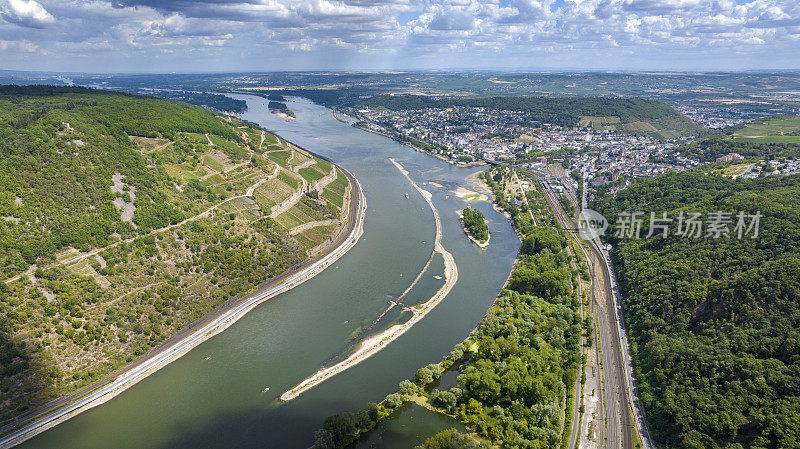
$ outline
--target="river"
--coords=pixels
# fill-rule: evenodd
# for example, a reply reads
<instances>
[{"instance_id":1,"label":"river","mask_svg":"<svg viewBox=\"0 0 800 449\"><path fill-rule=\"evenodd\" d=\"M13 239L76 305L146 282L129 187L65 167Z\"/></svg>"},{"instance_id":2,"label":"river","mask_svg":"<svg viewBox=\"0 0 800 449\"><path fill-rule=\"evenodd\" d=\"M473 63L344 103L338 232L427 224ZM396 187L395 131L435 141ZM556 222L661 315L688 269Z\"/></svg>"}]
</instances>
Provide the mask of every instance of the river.
<instances>
[{"instance_id":1,"label":"river","mask_svg":"<svg viewBox=\"0 0 800 449\"><path fill-rule=\"evenodd\" d=\"M346 168L358 178L366 194L368 207L364 234L358 244L331 267L313 279L262 304L226 330L114 398L22 444L26 448L228 448L233 447L308 448L323 419L330 414L357 410L395 390L399 381L413 376L417 367L436 362L476 326L505 282L520 245L510 223L486 202L470 203L487 215L492 244L483 251L469 241L462 231L455 211L467 205L452 192L460 185L468 188L464 177L480 169L456 167L385 138L349 126L334 119L330 110L304 99L292 99L288 104L298 118L289 121L268 112L266 99L248 95L233 95L247 100L249 109L242 117ZM287 403L278 403L278 396L308 376L345 347L352 334L381 314L390 300L403 293L426 263L433 249L434 221L429 206L388 159L396 158L419 186L433 193L433 201L441 216L444 247L453 254L459 270L458 281L448 296L418 324L379 353ZM427 299L439 288L436 282L419 282L414 295Z\"/></svg>"}]
</instances>

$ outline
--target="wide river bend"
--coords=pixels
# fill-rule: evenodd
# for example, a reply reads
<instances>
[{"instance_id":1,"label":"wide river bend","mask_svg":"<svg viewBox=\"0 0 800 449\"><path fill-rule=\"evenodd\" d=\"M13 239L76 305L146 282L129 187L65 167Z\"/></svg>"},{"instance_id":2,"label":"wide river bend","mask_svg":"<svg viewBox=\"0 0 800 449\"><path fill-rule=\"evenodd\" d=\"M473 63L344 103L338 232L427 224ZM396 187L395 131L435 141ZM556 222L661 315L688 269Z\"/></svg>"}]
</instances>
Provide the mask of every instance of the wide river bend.
<instances>
[{"instance_id":1,"label":"wide river bend","mask_svg":"<svg viewBox=\"0 0 800 449\"><path fill-rule=\"evenodd\" d=\"M486 202L470 202L487 216L492 237L488 249L480 249L465 237L455 212L468 204L453 193L460 185L469 188L464 178L480 169L456 167L413 150L384 137L351 127L334 119L330 110L301 98L288 103L298 118L290 121L268 112L266 99L249 95L232 95L247 100L249 108L242 116L294 143L334 161L354 174L363 186L368 204L364 234L357 245L336 263L310 281L264 303L226 330L111 400L33 438L21 446L27 448L226 448L235 447L308 448L323 419L333 413L363 408L367 402L380 400L419 367L437 361L476 326L505 282L520 244L509 222ZM442 222L442 244L454 256L459 272L458 281L447 297L419 323L379 353L286 403L276 401L279 395L319 369L346 346L353 334L380 315L411 283L431 256L435 229L430 207L388 159L395 158L419 186L431 192ZM431 273L429 281L416 284L414 296L426 300L440 288Z\"/></svg>"}]
</instances>

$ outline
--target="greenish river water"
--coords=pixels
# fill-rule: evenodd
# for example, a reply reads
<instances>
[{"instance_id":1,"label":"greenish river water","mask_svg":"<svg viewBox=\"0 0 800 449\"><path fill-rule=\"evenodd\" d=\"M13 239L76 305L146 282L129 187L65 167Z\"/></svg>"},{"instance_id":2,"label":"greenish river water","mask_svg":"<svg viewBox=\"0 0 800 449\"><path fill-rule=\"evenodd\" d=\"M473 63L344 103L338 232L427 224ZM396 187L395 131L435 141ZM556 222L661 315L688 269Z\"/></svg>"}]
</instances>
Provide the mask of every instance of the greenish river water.
<instances>
[{"instance_id":1,"label":"greenish river water","mask_svg":"<svg viewBox=\"0 0 800 449\"><path fill-rule=\"evenodd\" d=\"M466 239L455 212L467 205L452 193L459 185L467 187L465 177L479 169L460 168L412 150L389 139L348 126L334 119L330 110L300 98L288 104L298 119L289 121L267 112L267 100L252 96L236 96L248 100L249 110L243 117L341 165L357 177L365 190L368 206L364 234L358 244L330 268L304 284L257 307L233 326L113 399L29 440L22 448L214 448L247 447L272 448L308 448L313 442L313 434L327 415L363 408L367 402L380 400L419 367L437 361L476 326L505 282L520 244L508 221L486 202L470 203L487 215L492 244L484 251ZM277 404L279 395L319 369L322 364L344 349L352 333L384 312L389 301L401 294L424 266L433 248L434 222L429 206L389 161L390 156L402 164L421 187L430 191L442 219L444 247L455 256L460 279L447 297L417 325L378 354L287 403ZM429 411L422 409L387 424L377 447L403 447L403 440L391 444L392 435L414 435L448 428L448 419L423 417ZM409 295L422 301L433 295L441 283L426 278ZM442 184L443 188L434 187L427 182Z\"/></svg>"},{"instance_id":2,"label":"greenish river water","mask_svg":"<svg viewBox=\"0 0 800 449\"><path fill-rule=\"evenodd\" d=\"M409 449L421 444L431 436L445 429L455 428L462 432L466 430L464 425L448 416L434 412L415 404L407 403L392 415L382 421L373 429L352 445L354 449Z\"/></svg>"}]
</instances>

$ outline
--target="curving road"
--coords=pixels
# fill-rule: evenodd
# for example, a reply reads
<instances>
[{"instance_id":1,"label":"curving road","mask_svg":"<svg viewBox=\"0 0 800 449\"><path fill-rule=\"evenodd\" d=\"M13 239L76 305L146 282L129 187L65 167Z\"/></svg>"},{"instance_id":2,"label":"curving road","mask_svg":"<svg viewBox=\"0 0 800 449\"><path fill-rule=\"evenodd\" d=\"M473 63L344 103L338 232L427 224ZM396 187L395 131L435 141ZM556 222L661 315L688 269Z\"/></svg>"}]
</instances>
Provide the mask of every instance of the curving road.
<instances>
[{"instance_id":1,"label":"curving road","mask_svg":"<svg viewBox=\"0 0 800 449\"><path fill-rule=\"evenodd\" d=\"M156 229L151 231L148 235L153 235L171 230L202 218L208 217L213 211L230 202L235 200L252 196L256 188L278 175L280 167L276 164L276 166L272 173L250 186L244 194L231 197L224 200L214 205L202 212L194 216L187 218L180 222ZM94 249L88 252L77 254L60 260L59 263L63 265L69 265L96 255L104 251L115 247L123 243L131 243L142 235L139 235L126 239L119 240L104 247ZM36 266L34 264L26 271L3 281L8 284L17 280L23 276L30 276L35 270Z\"/></svg>"},{"instance_id":2,"label":"curving road","mask_svg":"<svg viewBox=\"0 0 800 449\"><path fill-rule=\"evenodd\" d=\"M159 369L183 355L207 339L221 332L262 302L287 291L315 276L337 260L355 245L362 233L366 208L366 199L361 186L356 178L342 170L358 188L358 206L351 212L355 215L351 232L343 242L332 251L300 271L289 276L281 283L245 301L199 328L183 339L155 354L151 358L90 393L79 400L41 417L0 439L0 449L13 447L58 424L82 412L107 401Z\"/></svg>"}]
</instances>

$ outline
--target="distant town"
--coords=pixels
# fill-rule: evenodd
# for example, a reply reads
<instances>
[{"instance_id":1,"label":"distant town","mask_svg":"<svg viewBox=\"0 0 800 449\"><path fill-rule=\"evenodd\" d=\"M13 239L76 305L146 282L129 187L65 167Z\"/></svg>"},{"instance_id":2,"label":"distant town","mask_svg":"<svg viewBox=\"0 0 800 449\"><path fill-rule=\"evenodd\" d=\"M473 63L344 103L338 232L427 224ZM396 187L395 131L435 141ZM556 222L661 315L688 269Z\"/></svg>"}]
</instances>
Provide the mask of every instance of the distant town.
<instances>
[{"instance_id":1,"label":"distant town","mask_svg":"<svg viewBox=\"0 0 800 449\"><path fill-rule=\"evenodd\" d=\"M755 111L746 109L731 107L708 107L685 105L679 105L674 108L684 114L693 120L711 129L719 129L744 123L776 113L787 112L782 110L768 111ZM793 110L790 112L797 112Z\"/></svg>"},{"instance_id":2,"label":"distant town","mask_svg":"<svg viewBox=\"0 0 800 449\"><path fill-rule=\"evenodd\" d=\"M613 194L625 189L635 178L651 177L702 165L702 161L685 156L679 147L692 142L692 138L665 140L643 135L590 126L567 127L533 121L522 111L475 107L456 106L445 108L429 108L418 110L391 110L384 108L369 108L351 109L347 111L358 119L354 126L384 135L458 165L476 165L486 163L503 163L544 173L552 163L561 163L566 171L561 183L573 190L577 188L577 179L585 179L591 192L601 187ZM750 122L765 115L757 112L726 108L677 107L684 114L710 128L719 128ZM746 179L769 175L788 175L800 173L800 160L771 160L747 163L723 174ZM716 158L715 162L732 162L746 158L732 151Z\"/></svg>"},{"instance_id":3,"label":"distant town","mask_svg":"<svg viewBox=\"0 0 800 449\"><path fill-rule=\"evenodd\" d=\"M355 126L386 135L457 164L468 164L482 161L511 163L533 169L540 169L557 159L569 159L571 171L581 174L595 185L614 183L610 190L617 191L622 189L635 177L652 176L700 165L699 161L681 156L675 149L679 145L689 143L688 139L665 141L646 136L589 127L566 127L545 123L534 123L528 120L524 112L470 107L454 107L395 111L384 109L360 109L354 112L359 120Z\"/></svg>"}]
</instances>

